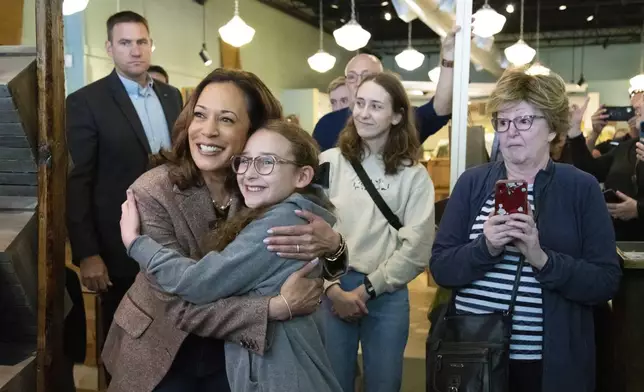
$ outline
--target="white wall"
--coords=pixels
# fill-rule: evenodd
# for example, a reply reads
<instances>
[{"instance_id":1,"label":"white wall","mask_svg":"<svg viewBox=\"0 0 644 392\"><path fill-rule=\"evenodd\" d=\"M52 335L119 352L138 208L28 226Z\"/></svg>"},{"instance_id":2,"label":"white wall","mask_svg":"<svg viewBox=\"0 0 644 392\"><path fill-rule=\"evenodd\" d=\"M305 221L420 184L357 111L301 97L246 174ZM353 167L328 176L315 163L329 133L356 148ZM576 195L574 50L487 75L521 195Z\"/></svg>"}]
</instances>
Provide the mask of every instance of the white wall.
<instances>
[{"instance_id":1,"label":"white wall","mask_svg":"<svg viewBox=\"0 0 644 392\"><path fill-rule=\"evenodd\" d=\"M352 54L337 46L330 35L325 35L325 49L337 58L336 67L323 75L308 68L307 58L318 50L318 29L254 0L240 0L240 16L256 30L254 40L241 49L241 62L244 69L255 73L277 94L281 89L304 88L318 88L325 92L328 83L343 72L344 66ZM207 14L207 45L214 64L205 68L198 55L202 41L202 6L191 0L145 0L147 18L156 47L152 61L169 71L171 83L177 87L195 86L203 76L220 64L218 37L218 29L233 16L234 6L233 0L208 0L206 8ZM104 48L106 37L105 23L108 17L117 11L117 0L90 0L88 7L84 12L85 28L86 79L88 83L104 76L111 71L112 66ZM23 44L35 44L35 0L25 0ZM143 0L120 0L120 10L131 10L143 14Z\"/></svg>"}]
</instances>

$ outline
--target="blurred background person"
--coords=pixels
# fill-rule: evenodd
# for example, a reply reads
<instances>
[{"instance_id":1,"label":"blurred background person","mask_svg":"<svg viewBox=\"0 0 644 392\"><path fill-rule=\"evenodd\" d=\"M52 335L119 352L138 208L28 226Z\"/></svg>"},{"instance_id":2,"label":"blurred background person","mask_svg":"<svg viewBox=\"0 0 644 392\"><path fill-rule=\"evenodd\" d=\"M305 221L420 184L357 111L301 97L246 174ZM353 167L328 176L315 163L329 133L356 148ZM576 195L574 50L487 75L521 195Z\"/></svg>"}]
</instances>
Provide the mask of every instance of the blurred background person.
<instances>
[{"instance_id":1,"label":"blurred background person","mask_svg":"<svg viewBox=\"0 0 644 392\"><path fill-rule=\"evenodd\" d=\"M350 93L348 88L346 85L346 80L344 76L340 76L332 81L329 85L327 90L329 95L330 102L332 107L332 111L340 110L349 107L350 99Z\"/></svg>"},{"instance_id":2,"label":"blurred background person","mask_svg":"<svg viewBox=\"0 0 644 392\"><path fill-rule=\"evenodd\" d=\"M166 84L169 84L169 77L165 69L158 65L151 65L148 69L148 73L153 80L159 81Z\"/></svg>"}]
</instances>

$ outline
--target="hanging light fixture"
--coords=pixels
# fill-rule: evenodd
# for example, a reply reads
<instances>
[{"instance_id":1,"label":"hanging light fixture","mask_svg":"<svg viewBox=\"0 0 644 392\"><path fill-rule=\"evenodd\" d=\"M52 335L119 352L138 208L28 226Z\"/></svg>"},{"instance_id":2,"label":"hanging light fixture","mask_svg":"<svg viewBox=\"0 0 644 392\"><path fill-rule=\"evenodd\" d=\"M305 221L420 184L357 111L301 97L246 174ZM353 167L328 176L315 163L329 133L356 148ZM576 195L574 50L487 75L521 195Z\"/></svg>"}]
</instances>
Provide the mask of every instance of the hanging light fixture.
<instances>
[{"instance_id":1,"label":"hanging light fixture","mask_svg":"<svg viewBox=\"0 0 644 392\"><path fill-rule=\"evenodd\" d=\"M212 60L207 51L206 46L206 7L205 2L202 7L202 39L203 39L202 43L202 47L199 53L199 55L204 65L205 66L209 66L212 64Z\"/></svg>"},{"instance_id":2,"label":"hanging light fixture","mask_svg":"<svg viewBox=\"0 0 644 392\"><path fill-rule=\"evenodd\" d=\"M484 4L473 16L474 20L473 23L473 34L480 37L486 38L491 37L501 31L506 21L506 17L500 14L490 7L487 0L486 0Z\"/></svg>"},{"instance_id":3,"label":"hanging light fixture","mask_svg":"<svg viewBox=\"0 0 644 392\"><path fill-rule=\"evenodd\" d=\"M479 48L481 49L489 52L492 48L494 43L494 36L487 37L485 38L478 36L475 35L473 39L473 43Z\"/></svg>"},{"instance_id":4,"label":"hanging light fixture","mask_svg":"<svg viewBox=\"0 0 644 392\"><path fill-rule=\"evenodd\" d=\"M340 28L335 30L333 34L338 45L350 51L354 51L366 46L371 36L371 34L360 26L355 17L355 0L351 0L351 19L344 25Z\"/></svg>"},{"instance_id":5,"label":"hanging light fixture","mask_svg":"<svg viewBox=\"0 0 644 392\"><path fill-rule=\"evenodd\" d=\"M416 13L411 9L405 0L392 0L392 4L399 18L406 23L408 23L412 21L418 17Z\"/></svg>"},{"instance_id":6,"label":"hanging light fixture","mask_svg":"<svg viewBox=\"0 0 644 392\"><path fill-rule=\"evenodd\" d=\"M412 22L408 22L408 47L399 54L395 56L395 60L398 66L408 71L412 71L418 68L423 64L425 57L424 55L416 50L412 48L411 42Z\"/></svg>"},{"instance_id":7,"label":"hanging light fixture","mask_svg":"<svg viewBox=\"0 0 644 392\"><path fill-rule=\"evenodd\" d=\"M88 4L89 0L63 0L63 15L71 15L78 12L85 10Z\"/></svg>"},{"instance_id":8,"label":"hanging light fixture","mask_svg":"<svg viewBox=\"0 0 644 392\"><path fill-rule=\"evenodd\" d=\"M524 0L521 0L521 8L520 31L520 38L516 43L509 47L504 50L504 52L509 62L516 66L522 66L531 62L537 52L523 41L524 8Z\"/></svg>"},{"instance_id":9,"label":"hanging light fixture","mask_svg":"<svg viewBox=\"0 0 644 392\"><path fill-rule=\"evenodd\" d=\"M585 76L584 78L583 71L584 67L585 49L585 34L582 34L582 38L581 59L580 67L581 68L580 77L577 83L578 86L583 87L586 83Z\"/></svg>"},{"instance_id":10,"label":"hanging light fixture","mask_svg":"<svg viewBox=\"0 0 644 392\"><path fill-rule=\"evenodd\" d=\"M320 73L324 73L328 71L333 68L336 61L336 58L323 50L323 41L324 37L323 22L323 0L320 0L319 5L319 34L320 48L318 52L308 58L308 63L310 67L315 71Z\"/></svg>"},{"instance_id":11,"label":"hanging light fixture","mask_svg":"<svg viewBox=\"0 0 644 392\"><path fill-rule=\"evenodd\" d=\"M428 76L431 82L438 83L439 77L440 79L441 70L440 66L437 66L428 72Z\"/></svg>"},{"instance_id":12,"label":"hanging light fixture","mask_svg":"<svg viewBox=\"0 0 644 392\"><path fill-rule=\"evenodd\" d=\"M644 91L644 25L643 23L641 34L641 42L640 65L640 74L635 76L629 80L630 85L629 88L629 94L631 95L637 92Z\"/></svg>"},{"instance_id":13,"label":"hanging light fixture","mask_svg":"<svg viewBox=\"0 0 644 392\"><path fill-rule=\"evenodd\" d=\"M223 41L234 47L240 47L251 42L256 31L242 20L239 16L239 0L235 0L235 6L234 15L232 19L218 30Z\"/></svg>"},{"instance_id":14,"label":"hanging light fixture","mask_svg":"<svg viewBox=\"0 0 644 392\"><path fill-rule=\"evenodd\" d=\"M539 59L540 37L540 0L537 0L537 18L536 41L536 55L537 59L533 65L526 70L526 74L533 75L549 75L551 70L540 63Z\"/></svg>"}]
</instances>

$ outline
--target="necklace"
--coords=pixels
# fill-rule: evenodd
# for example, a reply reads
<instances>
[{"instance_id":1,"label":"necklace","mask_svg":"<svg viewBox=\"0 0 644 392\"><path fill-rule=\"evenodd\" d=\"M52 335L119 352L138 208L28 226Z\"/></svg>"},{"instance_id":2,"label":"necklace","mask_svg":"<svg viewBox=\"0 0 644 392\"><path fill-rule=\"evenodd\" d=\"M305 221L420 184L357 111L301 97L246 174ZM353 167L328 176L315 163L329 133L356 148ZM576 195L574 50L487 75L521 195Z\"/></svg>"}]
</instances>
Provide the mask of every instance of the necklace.
<instances>
[{"instance_id":1,"label":"necklace","mask_svg":"<svg viewBox=\"0 0 644 392\"><path fill-rule=\"evenodd\" d=\"M230 197L226 203L226 204L220 206L215 200L216 199L212 199L212 202L215 208L219 210L223 211L230 207L232 200L232 196L231 199Z\"/></svg>"}]
</instances>

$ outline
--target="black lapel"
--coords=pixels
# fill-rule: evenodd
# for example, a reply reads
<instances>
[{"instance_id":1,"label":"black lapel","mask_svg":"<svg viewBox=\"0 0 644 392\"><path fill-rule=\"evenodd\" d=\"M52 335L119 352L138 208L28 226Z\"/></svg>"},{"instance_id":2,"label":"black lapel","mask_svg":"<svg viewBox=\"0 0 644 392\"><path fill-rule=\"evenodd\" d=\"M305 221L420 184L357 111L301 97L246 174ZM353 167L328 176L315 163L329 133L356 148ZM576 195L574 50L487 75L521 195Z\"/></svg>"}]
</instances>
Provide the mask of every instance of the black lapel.
<instances>
[{"instance_id":1,"label":"black lapel","mask_svg":"<svg viewBox=\"0 0 644 392\"><path fill-rule=\"evenodd\" d=\"M170 100L172 99L166 88L161 88L156 81L153 84L153 88L156 94L159 99L167 122L170 135L172 135L172 131L174 124L173 118L176 119L176 115L174 115L174 107L173 102Z\"/></svg>"},{"instance_id":2,"label":"black lapel","mask_svg":"<svg viewBox=\"0 0 644 392\"><path fill-rule=\"evenodd\" d=\"M120 79L115 70L108 76L113 96L118 106L127 118L137 137L149 155L151 152L150 145L141 122L129 96L128 95Z\"/></svg>"}]
</instances>

